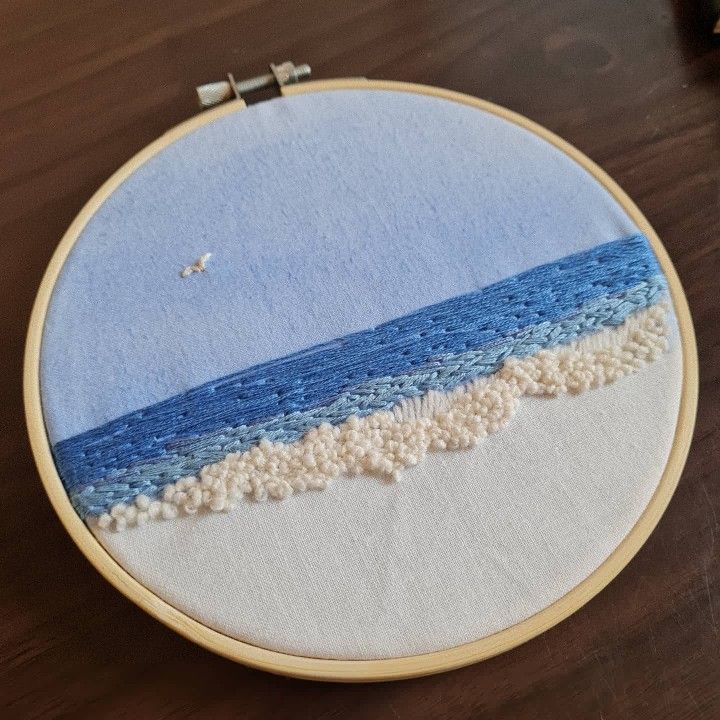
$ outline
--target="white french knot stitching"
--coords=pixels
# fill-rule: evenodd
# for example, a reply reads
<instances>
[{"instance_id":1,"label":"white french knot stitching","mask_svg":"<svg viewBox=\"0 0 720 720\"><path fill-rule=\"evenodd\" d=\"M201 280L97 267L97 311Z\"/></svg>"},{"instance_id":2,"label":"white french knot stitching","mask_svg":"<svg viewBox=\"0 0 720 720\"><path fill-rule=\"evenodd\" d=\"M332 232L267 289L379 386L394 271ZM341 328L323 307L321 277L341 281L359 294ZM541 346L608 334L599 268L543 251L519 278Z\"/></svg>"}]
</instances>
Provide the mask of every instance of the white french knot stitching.
<instances>
[{"instance_id":1,"label":"white french knot stitching","mask_svg":"<svg viewBox=\"0 0 720 720\"><path fill-rule=\"evenodd\" d=\"M523 359L509 358L499 372L446 393L431 392L422 397L403 401L390 411L378 412L363 418L352 416L338 426L324 424L307 432L300 441L292 444L264 440L245 453L231 453L217 463L204 466L197 477L185 477L165 487L158 501L139 495L132 504L118 504L95 520L98 528L118 531L153 520L176 518L179 514L193 515L201 510L218 512L231 510L244 495L258 501L285 498L297 492L324 489L329 482L342 475L372 474L398 479L400 470L420 463L428 451L470 449L483 438L503 428L514 414L522 396L553 396L579 393L610 384L655 360L667 349L668 324L666 304L659 304L638 312L617 328L607 329L563 347L544 351Z\"/></svg>"}]
</instances>

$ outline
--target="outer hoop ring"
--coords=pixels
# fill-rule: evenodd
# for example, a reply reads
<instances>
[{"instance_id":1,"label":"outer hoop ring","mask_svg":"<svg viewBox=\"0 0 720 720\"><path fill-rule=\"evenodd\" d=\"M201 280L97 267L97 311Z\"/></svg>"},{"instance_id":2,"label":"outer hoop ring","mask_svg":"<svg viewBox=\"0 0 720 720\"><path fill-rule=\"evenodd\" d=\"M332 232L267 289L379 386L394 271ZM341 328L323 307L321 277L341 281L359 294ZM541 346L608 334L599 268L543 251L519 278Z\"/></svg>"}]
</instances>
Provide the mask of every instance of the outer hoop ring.
<instances>
[{"instance_id":1,"label":"outer hoop ring","mask_svg":"<svg viewBox=\"0 0 720 720\"><path fill-rule=\"evenodd\" d=\"M598 568L564 596L526 620L484 638L446 650L405 657L376 660L331 660L291 655L261 648L224 635L185 615L137 581L107 553L73 509L54 464L42 414L39 376L40 348L47 309L56 280L67 257L87 222L114 190L141 165L175 140L220 117L245 107L240 99L192 118L170 130L130 159L100 187L71 224L51 259L36 296L26 340L23 383L26 420L33 454L46 492L63 525L83 554L112 585L145 611L191 641L232 660L273 673L309 679L353 682L394 680L442 672L492 657L535 637L575 612L607 585L633 557L651 534L674 493L688 454L696 413L698 386L698 365L694 330L685 294L670 258L652 226L621 188L601 169L578 150L543 127L512 111L468 95L434 87L402 82L340 79L311 82L283 88L284 95L343 89L370 89L408 92L434 96L484 110L533 132L572 158L604 186L648 238L666 275L679 327L683 357L682 389L675 433L668 460L656 490L635 525L605 561Z\"/></svg>"}]
</instances>

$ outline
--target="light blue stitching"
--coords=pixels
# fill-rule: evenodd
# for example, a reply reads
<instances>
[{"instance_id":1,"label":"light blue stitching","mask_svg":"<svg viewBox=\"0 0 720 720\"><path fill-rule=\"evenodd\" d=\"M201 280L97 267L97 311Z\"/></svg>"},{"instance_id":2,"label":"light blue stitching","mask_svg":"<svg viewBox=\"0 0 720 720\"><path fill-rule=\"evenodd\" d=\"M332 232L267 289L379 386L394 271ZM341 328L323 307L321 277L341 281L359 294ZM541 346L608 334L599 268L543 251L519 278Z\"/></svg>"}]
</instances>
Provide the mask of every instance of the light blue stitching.
<instances>
[{"instance_id":1,"label":"light blue stitching","mask_svg":"<svg viewBox=\"0 0 720 720\"><path fill-rule=\"evenodd\" d=\"M618 297L601 298L585 305L581 311L554 323L547 321L521 331L512 337L488 347L463 353L438 356L413 372L395 377L389 376L363 383L337 396L331 403L303 412L297 412L256 424L230 429L203 437L169 444L167 454L156 461L113 471L104 478L72 493L73 503L81 515L97 515L119 502L129 502L140 493L154 498L163 486L183 476L196 474L203 466L221 459L230 452L243 452L264 438L272 441L295 442L310 429L324 422L339 424L352 415L365 416L379 410L388 410L401 399L423 395L430 390L445 392L475 379L489 375L499 370L508 357L526 357L544 349L567 343L589 333L622 324L632 313L656 303L664 296L666 285L663 276L657 276Z\"/></svg>"},{"instance_id":2,"label":"light blue stitching","mask_svg":"<svg viewBox=\"0 0 720 720\"><path fill-rule=\"evenodd\" d=\"M617 295L660 273L656 259L644 236L638 235L604 244L533 269L474 292L438 303L372 328L216 380L56 444L54 448L56 463L67 489L75 490L109 476L116 470L147 464L166 454L173 439L204 438L243 425L250 426L280 416L291 416L329 403L336 396L372 379L405 375L427 364L431 357L448 356L493 345L527 327L564 318L593 299Z\"/></svg>"}]
</instances>

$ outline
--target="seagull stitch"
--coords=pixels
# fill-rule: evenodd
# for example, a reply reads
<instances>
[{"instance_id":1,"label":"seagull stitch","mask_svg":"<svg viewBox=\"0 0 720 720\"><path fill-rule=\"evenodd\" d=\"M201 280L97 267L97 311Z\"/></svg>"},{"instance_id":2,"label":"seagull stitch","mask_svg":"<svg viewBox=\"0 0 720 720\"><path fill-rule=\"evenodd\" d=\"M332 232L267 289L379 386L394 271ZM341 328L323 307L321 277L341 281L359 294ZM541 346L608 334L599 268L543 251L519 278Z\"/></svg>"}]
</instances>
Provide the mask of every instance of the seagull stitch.
<instances>
[{"instance_id":1,"label":"seagull stitch","mask_svg":"<svg viewBox=\"0 0 720 720\"><path fill-rule=\"evenodd\" d=\"M197 261L192 265L186 267L182 270L180 274L183 279L195 272L204 272L206 268L207 261L211 258L212 254L210 253L206 253L197 259Z\"/></svg>"}]
</instances>

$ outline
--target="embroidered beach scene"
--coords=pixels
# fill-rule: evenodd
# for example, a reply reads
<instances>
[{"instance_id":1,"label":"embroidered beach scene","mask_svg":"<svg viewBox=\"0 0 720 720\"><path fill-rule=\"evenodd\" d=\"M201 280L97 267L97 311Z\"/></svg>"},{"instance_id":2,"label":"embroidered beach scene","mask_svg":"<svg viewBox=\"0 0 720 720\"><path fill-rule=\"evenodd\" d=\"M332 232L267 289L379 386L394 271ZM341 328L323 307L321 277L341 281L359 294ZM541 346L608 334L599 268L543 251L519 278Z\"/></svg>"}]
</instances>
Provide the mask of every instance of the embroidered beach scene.
<instances>
[{"instance_id":1,"label":"embroidered beach scene","mask_svg":"<svg viewBox=\"0 0 720 720\"><path fill-rule=\"evenodd\" d=\"M119 531L154 520L180 518L206 512L228 512L244 501L282 500L309 490L320 490L344 476L367 475L393 480L434 452L463 452L497 431L512 432L512 417L527 399L589 392L632 375L657 359L667 348L669 328L666 282L646 237L636 234L546 263L477 290L440 301L378 325L240 370L60 441L53 446L56 465L78 514L100 528Z\"/></svg>"}]
</instances>

